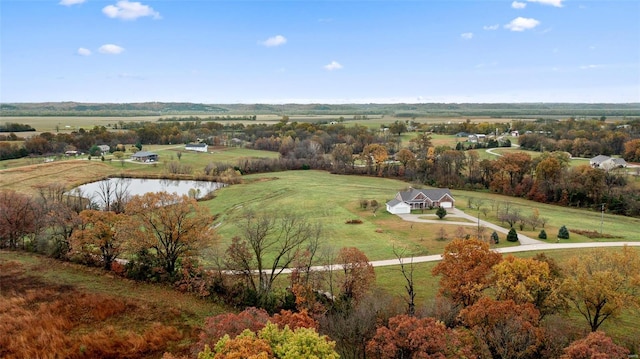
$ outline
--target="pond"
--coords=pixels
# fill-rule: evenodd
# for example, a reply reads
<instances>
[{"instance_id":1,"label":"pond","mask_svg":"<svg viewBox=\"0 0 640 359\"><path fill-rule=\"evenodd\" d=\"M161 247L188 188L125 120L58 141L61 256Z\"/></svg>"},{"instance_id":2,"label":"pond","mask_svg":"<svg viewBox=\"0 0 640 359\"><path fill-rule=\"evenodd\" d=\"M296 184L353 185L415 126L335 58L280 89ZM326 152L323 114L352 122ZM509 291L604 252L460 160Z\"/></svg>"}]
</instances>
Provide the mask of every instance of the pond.
<instances>
[{"instance_id":1,"label":"pond","mask_svg":"<svg viewBox=\"0 0 640 359\"><path fill-rule=\"evenodd\" d=\"M99 207L103 207L107 201L112 202L131 196L138 195L142 195L152 192L161 192L176 193L179 195L187 195L197 198L201 198L206 196L217 189L225 186L225 184L220 182L185 180L153 179L127 178L112 178L90 183L77 187L70 191L71 194L78 194L83 197L90 199L93 204Z\"/></svg>"}]
</instances>

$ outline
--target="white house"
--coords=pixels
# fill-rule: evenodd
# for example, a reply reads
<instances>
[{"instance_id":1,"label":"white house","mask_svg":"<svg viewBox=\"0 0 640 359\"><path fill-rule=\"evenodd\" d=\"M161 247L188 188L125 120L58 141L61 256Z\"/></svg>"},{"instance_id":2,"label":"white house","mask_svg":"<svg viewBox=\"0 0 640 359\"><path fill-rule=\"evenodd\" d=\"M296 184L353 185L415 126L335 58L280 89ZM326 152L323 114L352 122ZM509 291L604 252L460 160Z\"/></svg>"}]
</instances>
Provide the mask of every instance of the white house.
<instances>
[{"instance_id":1,"label":"white house","mask_svg":"<svg viewBox=\"0 0 640 359\"><path fill-rule=\"evenodd\" d=\"M449 189L416 189L410 188L409 190L398 192L393 200L387 202L387 211L393 214L398 214L409 213L413 209L426 209L430 208L441 207L446 209L453 208L455 201Z\"/></svg>"},{"instance_id":2,"label":"white house","mask_svg":"<svg viewBox=\"0 0 640 359\"><path fill-rule=\"evenodd\" d=\"M185 145L185 150L191 151L204 152L208 152L208 145L205 143L191 143Z\"/></svg>"}]
</instances>

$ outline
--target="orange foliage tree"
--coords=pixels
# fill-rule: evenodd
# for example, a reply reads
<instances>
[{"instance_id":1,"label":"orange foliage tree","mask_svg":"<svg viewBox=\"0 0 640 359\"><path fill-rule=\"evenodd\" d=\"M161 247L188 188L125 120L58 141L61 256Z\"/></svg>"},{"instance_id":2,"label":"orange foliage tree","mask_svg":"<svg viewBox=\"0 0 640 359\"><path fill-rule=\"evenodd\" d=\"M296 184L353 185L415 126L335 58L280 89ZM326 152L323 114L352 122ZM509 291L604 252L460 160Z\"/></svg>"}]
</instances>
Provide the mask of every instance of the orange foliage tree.
<instances>
[{"instance_id":1,"label":"orange foliage tree","mask_svg":"<svg viewBox=\"0 0 640 359\"><path fill-rule=\"evenodd\" d=\"M453 303L459 306L466 307L476 302L479 298L483 296L483 291L491 285L492 281L490 276L491 268L501 260L501 254L491 250L488 243L473 238L468 240L457 239L448 244L445 248L442 261L435 266L432 272L435 275L441 275L439 294L451 299Z\"/></svg>"},{"instance_id":2,"label":"orange foliage tree","mask_svg":"<svg viewBox=\"0 0 640 359\"><path fill-rule=\"evenodd\" d=\"M122 235L117 233L117 226L125 219L124 215L108 212L93 210L85 210L80 213L81 224L80 229L74 231L71 237L71 246L74 251L83 252L90 255L100 256L106 270L110 270L112 264L120 254L123 242Z\"/></svg>"},{"instance_id":3,"label":"orange foliage tree","mask_svg":"<svg viewBox=\"0 0 640 359\"><path fill-rule=\"evenodd\" d=\"M164 269L170 275L174 274L178 260L185 256L194 254L198 248L206 239L210 239L215 235L211 226L212 218L207 208L199 206L194 198L164 192L158 193L148 193L142 196L135 196L127 203L125 211L129 218L127 229L123 229L128 236L132 245L140 248L153 249Z\"/></svg>"},{"instance_id":4,"label":"orange foliage tree","mask_svg":"<svg viewBox=\"0 0 640 359\"><path fill-rule=\"evenodd\" d=\"M470 356L470 347L463 344L455 330L446 327L443 323L431 318L424 318L420 319L406 315L399 315L389 319L389 325L377 328L375 336L367 343L367 353L370 357L382 359L407 358L421 358L425 359L434 358L457 358Z\"/></svg>"},{"instance_id":5,"label":"orange foliage tree","mask_svg":"<svg viewBox=\"0 0 640 359\"><path fill-rule=\"evenodd\" d=\"M628 358L629 351L625 348L617 345L613 342L611 338L606 336L604 332L600 331L592 332L585 338L575 341L564 350L564 355L560 358L565 359L596 359L600 358L605 359L624 359Z\"/></svg>"},{"instance_id":6,"label":"orange foliage tree","mask_svg":"<svg viewBox=\"0 0 640 359\"><path fill-rule=\"evenodd\" d=\"M462 310L460 316L465 326L469 327L482 346L491 353L490 357L497 359L518 358L539 358L539 351L544 339L544 331L539 326L539 313L531 303L519 305L511 300L503 301L496 301L489 298L482 298L473 305Z\"/></svg>"}]
</instances>

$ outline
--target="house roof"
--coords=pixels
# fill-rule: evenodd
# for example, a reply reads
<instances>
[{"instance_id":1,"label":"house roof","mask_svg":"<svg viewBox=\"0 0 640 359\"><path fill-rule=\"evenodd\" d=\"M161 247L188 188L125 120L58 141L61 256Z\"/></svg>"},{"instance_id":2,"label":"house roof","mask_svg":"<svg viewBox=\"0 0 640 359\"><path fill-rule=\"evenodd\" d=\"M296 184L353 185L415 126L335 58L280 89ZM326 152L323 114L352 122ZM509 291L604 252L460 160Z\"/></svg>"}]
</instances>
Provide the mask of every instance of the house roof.
<instances>
[{"instance_id":1,"label":"house roof","mask_svg":"<svg viewBox=\"0 0 640 359\"><path fill-rule=\"evenodd\" d=\"M421 193L423 194L432 201L438 201L447 195L453 199L450 190L446 188L442 189L415 189L411 188L409 191L399 192L401 199L406 202L412 200Z\"/></svg>"},{"instance_id":2,"label":"house roof","mask_svg":"<svg viewBox=\"0 0 640 359\"><path fill-rule=\"evenodd\" d=\"M190 143L185 145L187 146L185 147L194 147L196 148L205 147L209 146L205 143Z\"/></svg>"},{"instance_id":3,"label":"house roof","mask_svg":"<svg viewBox=\"0 0 640 359\"><path fill-rule=\"evenodd\" d=\"M603 162L611 158L608 156L602 155L598 155L598 156L591 158L590 161L592 163L596 163L598 164Z\"/></svg>"},{"instance_id":4,"label":"house roof","mask_svg":"<svg viewBox=\"0 0 640 359\"><path fill-rule=\"evenodd\" d=\"M396 206L399 204L405 204L406 206L406 203L402 201L395 199L393 199L386 203L386 204L391 207L395 207Z\"/></svg>"},{"instance_id":5,"label":"house roof","mask_svg":"<svg viewBox=\"0 0 640 359\"><path fill-rule=\"evenodd\" d=\"M618 165L627 165L627 163L624 159L620 158L611 158L612 161Z\"/></svg>"},{"instance_id":6,"label":"house roof","mask_svg":"<svg viewBox=\"0 0 640 359\"><path fill-rule=\"evenodd\" d=\"M132 157L144 157L157 156L157 154L153 152L141 151L139 151L132 155Z\"/></svg>"}]
</instances>

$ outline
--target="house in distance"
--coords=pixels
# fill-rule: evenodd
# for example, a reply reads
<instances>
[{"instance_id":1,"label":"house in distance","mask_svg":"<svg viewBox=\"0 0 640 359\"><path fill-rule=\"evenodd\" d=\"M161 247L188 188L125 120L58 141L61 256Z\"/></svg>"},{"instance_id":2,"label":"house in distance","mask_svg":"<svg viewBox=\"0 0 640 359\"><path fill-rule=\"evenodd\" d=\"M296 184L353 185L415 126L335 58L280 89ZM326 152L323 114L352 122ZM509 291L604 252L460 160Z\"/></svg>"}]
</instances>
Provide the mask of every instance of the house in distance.
<instances>
[{"instance_id":1,"label":"house in distance","mask_svg":"<svg viewBox=\"0 0 640 359\"><path fill-rule=\"evenodd\" d=\"M426 209L440 207L447 209L454 208L455 201L449 189L419 189L409 188L408 190L398 192L394 199L386 203L387 211L393 214L407 214L416 209Z\"/></svg>"},{"instance_id":2,"label":"house in distance","mask_svg":"<svg viewBox=\"0 0 640 359\"><path fill-rule=\"evenodd\" d=\"M190 151L204 152L208 152L208 145L205 143L190 143L185 145L185 150Z\"/></svg>"},{"instance_id":3,"label":"house in distance","mask_svg":"<svg viewBox=\"0 0 640 359\"><path fill-rule=\"evenodd\" d=\"M140 162L157 162L158 160L158 156L156 153L144 151L139 151L132 155L131 158L132 160Z\"/></svg>"}]
</instances>

